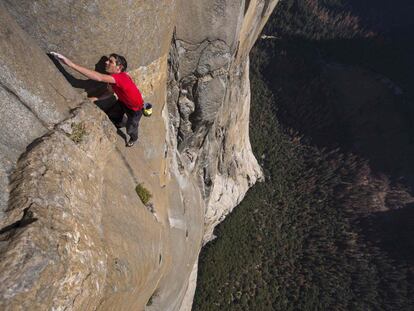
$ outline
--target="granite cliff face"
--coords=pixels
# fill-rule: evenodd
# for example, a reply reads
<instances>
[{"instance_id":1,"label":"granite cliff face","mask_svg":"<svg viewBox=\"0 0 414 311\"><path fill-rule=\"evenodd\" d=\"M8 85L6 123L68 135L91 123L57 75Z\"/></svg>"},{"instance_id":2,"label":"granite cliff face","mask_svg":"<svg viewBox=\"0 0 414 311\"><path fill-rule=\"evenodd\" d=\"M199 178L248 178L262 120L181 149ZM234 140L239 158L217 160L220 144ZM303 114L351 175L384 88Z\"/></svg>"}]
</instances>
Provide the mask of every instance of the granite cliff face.
<instances>
[{"instance_id":1,"label":"granite cliff face","mask_svg":"<svg viewBox=\"0 0 414 311\"><path fill-rule=\"evenodd\" d=\"M251 151L248 132L249 106L248 53L277 1L214 0L210 1L159 0L155 1L6 1L0 5L0 91L1 95L0 218L0 280L1 310L190 310L195 287L198 254L202 245L213 237L213 229L240 201L249 187L261 177L261 171ZM84 91L91 92L100 86L84 80L72 72L62 74L45 53L51 50L58 51L92 69L102 56L114 52L125 55L129 63L129 71L139 86L146 100L155 104L154 116L141 120L139 146L125 150L123 140L103 112L85 99ZM153 193L152 207L144 206L133 189L141 182Z\"/></svg>"}]
</instances>

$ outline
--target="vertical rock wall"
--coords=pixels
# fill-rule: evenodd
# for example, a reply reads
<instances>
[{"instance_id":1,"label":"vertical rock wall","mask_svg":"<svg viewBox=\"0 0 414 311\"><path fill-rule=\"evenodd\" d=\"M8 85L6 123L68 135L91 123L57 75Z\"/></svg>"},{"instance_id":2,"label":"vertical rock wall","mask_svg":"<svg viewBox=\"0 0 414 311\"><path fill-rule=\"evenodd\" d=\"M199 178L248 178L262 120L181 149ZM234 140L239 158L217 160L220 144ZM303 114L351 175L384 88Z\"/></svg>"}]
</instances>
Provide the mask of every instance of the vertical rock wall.
<instances>
[{"instance_id":1,"label":"vertical rock wall","mask_svg":"<svg viewBox=\"0 0 414 311\"><path fill-rule=\"evenodd\" d=\"M0 184L2 189L0 227L0 308L7 310L31 309L104 310L173 310L190 310L195 287L198 255L202 244L211 239L214 228L243 197L248 188L261 176L261 171L251 151L248 133L249 107L248 52L277 1L214 0L110 1L98 0L46 1L4 0L0 6L0 48L1 158ZM126 150L123 141L104 114L95 106L84 102L81 94L88 82L72 71L65 73L70 85L45 53L51 50L58 51L92 69L103 56L113 52L125 55L129 63L129 70L147 100L155 104L154 116L141 122L139 146ZM135 186L142 181L152 193L152 207L144 206L135 194ZM83 131L79 142L72 135L77 126Z\"/></svg>"},{"instance_id":2,"label":"vertical rock wall","mask_svg":"<svg viewBox=\"0 0 414 311\"><path fill-rule=\"evenodd\" d=\"M75 107L81 100L73 90L69 88L65 80L57 70L51 66L51 63L38 46L35 40L31 38L19 27L15 21L0 3L0 119L1 123L0 140L0 219L7 206L9 195L8 183L10 175L14 168L17 160L20 155L32 141L45 133L56 123L69 116L69 109Z\"/></svg>"},{"instance_id":3,"label":"vertical rock wall","mask_svg":"<svg viewBox=\"0 0 414 311\"><path fill-rule=\"evenodd\" d=\"M178 23L173 39L170 55L170 75L168 87L168 107L170 114L170 124L177 141L177 148L180 154L180 162L185 169L193 174L197 180L206 203L204 243L213 238L213 229L242 199L247 190L262 174L259 166L251 151L248 129L250 100L248 54L264 24L278 1L240 1L223 1L199 2L189 7L187 1L178 1Z\"/></svg>"},{"instance_id":4,"label":"vertical rock wall","mask_svg":"<svg viewBox=\"0 0 414 311\"><path fill-rule=\"evenodd\" d=\"M178 24L173 37L169 60L168 104L170 135L170 140L179 152L177 156L180 170L191 174L197 181L205 203L203 244L212 239L214 227L242 200L246 192L263 174L251 150L248 128L249 120L250 96L248 57L249 52L265 23L278 1L222 1L200 2L188 8L188 2L178 1ZM196 284L197 261L193 267L186 295L181 306L180 311L190 311Z\"/></svg>"}]
</instances>

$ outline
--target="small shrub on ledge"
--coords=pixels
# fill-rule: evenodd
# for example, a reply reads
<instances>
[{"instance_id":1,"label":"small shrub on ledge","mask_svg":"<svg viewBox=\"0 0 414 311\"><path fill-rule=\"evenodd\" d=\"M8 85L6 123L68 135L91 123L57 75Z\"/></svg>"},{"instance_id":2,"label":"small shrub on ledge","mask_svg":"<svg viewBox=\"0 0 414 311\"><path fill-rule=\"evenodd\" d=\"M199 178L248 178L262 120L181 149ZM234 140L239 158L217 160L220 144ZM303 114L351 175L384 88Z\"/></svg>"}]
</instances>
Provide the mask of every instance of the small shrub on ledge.
<instances>
[{"instance_id":1,"label":"small shrub on ledge","mask_svg":"<svg viewBox=\"0 0 414 311\"><path fill-rule=\"evenodd\" d=\"M149 202L152 197L152 195L149 190L144 187L142 183L141 183L136 186L135 190L137 194L141 200L143 204L147 206Z\"/></svg>"},{"instance_id":2,"label":"small shrub on ledge","mask_svg":"<svg viewBox=\"0 0 414 311\"><path fill-rule=\"evenodd\" d=\"M85 127L83 123L71 123L72 133L69 135L70 139L76 143L80 143L83 139L83 138L86 134L86 132Z\"/></svg>"}]
</instances>

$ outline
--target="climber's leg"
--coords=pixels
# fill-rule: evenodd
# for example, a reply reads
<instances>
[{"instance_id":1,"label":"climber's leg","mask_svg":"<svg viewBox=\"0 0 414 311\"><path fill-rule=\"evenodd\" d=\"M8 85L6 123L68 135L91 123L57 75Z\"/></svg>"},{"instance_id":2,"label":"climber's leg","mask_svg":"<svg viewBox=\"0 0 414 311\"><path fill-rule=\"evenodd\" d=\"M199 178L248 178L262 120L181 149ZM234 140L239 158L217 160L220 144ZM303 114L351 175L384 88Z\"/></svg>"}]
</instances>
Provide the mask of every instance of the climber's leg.
<instances>
[{"instance_id":1,"label":"climber's leg","mask_svg":"<svg viewBox=\"0 0 414 311\"><path fill-rule=\"evenodd\" d=\"M134 143L138 138L138 129L140 120L142 115L142 110L134 111L127 108L124 108L127 115L127 120L126 127L127 133L130 137L129 143Z\"/></svg>"},{"instance_id":2,"label":"climber's leg","mask_svg":"<svg viewBox=\"0 0 414 311\"><path fill-rule=\"evenodd\" d=\"M108 112L108 116L117 128L120 128L125 126L126 120L124 117L125 112L124 109L124 105L119 101L117 101L110 109Z\"/></svg>"}]
</instances>

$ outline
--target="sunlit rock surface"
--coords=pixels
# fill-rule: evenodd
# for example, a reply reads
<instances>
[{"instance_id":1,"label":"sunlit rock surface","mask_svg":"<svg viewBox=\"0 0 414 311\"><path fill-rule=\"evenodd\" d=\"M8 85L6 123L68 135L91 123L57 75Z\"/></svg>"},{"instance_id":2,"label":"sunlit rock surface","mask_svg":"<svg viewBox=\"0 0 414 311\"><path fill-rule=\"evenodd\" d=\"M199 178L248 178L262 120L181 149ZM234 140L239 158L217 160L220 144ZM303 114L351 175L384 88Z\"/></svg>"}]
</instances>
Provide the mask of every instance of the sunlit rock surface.
<instances>
[{"instance_id":1,"label":"sunlit rock surface","mask_svg":"<svg viewBox=\"0 0 414 311\"><path fill-rule=\"evenodd\" d=\"M243 199L245 192L263 175L251 151L248 132L250 97L248 73L248 53L277 1L218 0L214 1L81 1L7 1L0 3L0 103L1 107L0 200L0 310L190 310L196 282L198 256L202 245L213 237L213 228ZM113 52L125 55L129 64L128 69L140 88L146 100L154 104L154 116L141 120L139 145L125 149L124 141L104 113L84 96L98 86L72 72L59 72L60 68L45 53L55 50L90 68L98 67L101 57ZM141 182L153 195L150 206L144 206L134 189Z\"/></svg>"}]
</instances>

